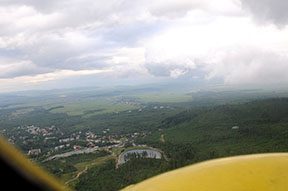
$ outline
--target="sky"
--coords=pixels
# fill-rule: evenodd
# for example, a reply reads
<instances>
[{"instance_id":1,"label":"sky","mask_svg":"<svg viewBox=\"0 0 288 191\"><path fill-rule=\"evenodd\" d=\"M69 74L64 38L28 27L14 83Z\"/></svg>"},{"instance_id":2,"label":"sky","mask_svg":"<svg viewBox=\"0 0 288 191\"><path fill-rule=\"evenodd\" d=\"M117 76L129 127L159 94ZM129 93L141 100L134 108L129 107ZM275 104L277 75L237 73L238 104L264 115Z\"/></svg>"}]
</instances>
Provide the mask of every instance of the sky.
<instances>
[{"instance_id":1,"label":"sky","mask_svg":"<svg viewBox=\"0 0 288 191\"><path fill-rule=\"evenodd\" d=\"M288 83L288 0L282 0L126 0L69 0L65 1L53 0L46 1L32 0L0 0L0 92L4 92L35 89L47 89L92 86L109 86L125 84L130 84L134 85L168 80L169 81L184 79L199 81L204 81L208 83L216 81L223 84L278 83Z\"/></svg>"}]
</instances>

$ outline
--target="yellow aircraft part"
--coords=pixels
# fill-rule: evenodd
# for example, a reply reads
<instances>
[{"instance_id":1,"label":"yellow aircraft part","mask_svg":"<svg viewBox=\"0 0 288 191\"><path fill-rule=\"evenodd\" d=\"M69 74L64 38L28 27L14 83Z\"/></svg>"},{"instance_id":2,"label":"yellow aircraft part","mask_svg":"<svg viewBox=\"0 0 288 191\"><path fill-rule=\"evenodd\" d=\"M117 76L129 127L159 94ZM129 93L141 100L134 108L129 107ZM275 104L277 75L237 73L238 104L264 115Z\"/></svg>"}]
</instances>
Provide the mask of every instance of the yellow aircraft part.
<instances>
[{"instance_id":1,"label":"yellow aircraft part","mask_svg":"<svg viewBox=\"0 0 288 191\"><path fill-rule=\"evenodd\" d=\"M124 191L186 191L190 190L195 191L288 191L288 153L273 153L271 154L264 154L248 155L233 157L212 160L193 165L162 174L139 183L125 188Z\"/></svg>"},{"instance_id":2,"label":"yellow aircraft part","mask_svg":"<svg viewBox=\"0 0 288 191\"><path fill-rule=\"evenodd\" d=\"M8 162L15 169L28 178L32 181L40 184L44 186L47 190L60 191L66 191L70 190L70 189L60 184L54 177L49 174L44 170L34 163L29 160L25 155L20 152L14 147L11 145L0 135L0 154L1 158Z\"/></svg>"}]
</instances>

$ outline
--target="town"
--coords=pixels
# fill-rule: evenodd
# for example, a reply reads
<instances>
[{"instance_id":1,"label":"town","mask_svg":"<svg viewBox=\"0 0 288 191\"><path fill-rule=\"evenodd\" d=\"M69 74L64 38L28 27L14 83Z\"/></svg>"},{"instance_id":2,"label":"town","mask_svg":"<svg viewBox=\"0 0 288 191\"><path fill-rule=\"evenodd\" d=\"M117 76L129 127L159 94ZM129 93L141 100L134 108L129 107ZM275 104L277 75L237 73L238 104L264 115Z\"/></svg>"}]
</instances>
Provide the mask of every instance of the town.
<instances>
[{"instance_id":1,"label":"town","mask_svg":"<svg viewBox=\"0 0 288 191\"><path fill-rule=\"evenodd\" d=\"M64 132L54 125L47 127L39 127L35 125L26 125L13 128L9 131L3 130L2 133L7 137L9 142L17 146L18 147L31 158L39 158L43 159L50 160L57 158L66 157L77 154L84 154L92 152L99 150L104 150L110 153L112 148L123 148L131 146L145 146L143 145L136 145L133 140L138 137L144 137L152 132L146 131L136 132L132 133L118 134L111 134L109 128L103 130L101 134L96 134L91 131L77 131L70 134Z\"/></svg>"}]
</instances>

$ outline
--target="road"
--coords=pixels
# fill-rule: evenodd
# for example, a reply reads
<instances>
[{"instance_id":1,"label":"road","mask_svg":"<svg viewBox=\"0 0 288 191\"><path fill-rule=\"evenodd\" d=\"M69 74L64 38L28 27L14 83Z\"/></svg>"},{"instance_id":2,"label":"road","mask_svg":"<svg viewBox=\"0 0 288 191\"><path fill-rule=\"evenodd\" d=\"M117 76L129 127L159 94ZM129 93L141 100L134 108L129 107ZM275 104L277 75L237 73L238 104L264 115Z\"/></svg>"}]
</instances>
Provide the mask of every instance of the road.
<instances>
[{"instance_id":1,"label":"road","mask_svg":"<svg viewBox=\"0 0 288 191\"><path fill-rule=\"evenodd\" d=\"M78 173L77 174L75 177L65 182L65 185L69 185L70 182L74 181L80 177L80 175L81 175L88 170L88 165L84 167L86 168Z\"/></svg>"}]
</instances>

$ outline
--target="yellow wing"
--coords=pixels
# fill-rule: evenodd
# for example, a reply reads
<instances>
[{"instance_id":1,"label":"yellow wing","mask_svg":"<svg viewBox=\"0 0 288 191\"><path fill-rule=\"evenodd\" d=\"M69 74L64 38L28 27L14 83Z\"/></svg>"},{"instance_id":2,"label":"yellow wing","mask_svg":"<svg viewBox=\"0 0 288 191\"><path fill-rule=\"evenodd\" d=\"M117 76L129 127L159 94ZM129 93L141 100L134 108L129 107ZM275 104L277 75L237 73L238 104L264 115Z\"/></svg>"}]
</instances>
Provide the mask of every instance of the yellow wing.
<instances>
[{"instance_id":1,"label":"yellow wing","mask_svg":"<svg viewBox=\"0 0 288 191\"><path fill-rule=\"evenodd\" d=\"M190 190L197 191L288 191L288 153L276 153L274 154L263 154L249 155L225 158L208 161L175 170L149 179L135 185L130 186L124 189L124 191L186 191Z\"/></svg>"},{"instance_id":2,"label":"yellow wing","mask_svg":"<svg viewBox=\"0 0 288 191\"><path fill-rule=\"evenodd\" d=\"M9 190L29 190L31 191L36 190L41 191L39 190L46 191L68 191L69 189L59 183L54 177L49 174L44 170L34 163L30 161L27 157L11 145L0 135L0 167L2 176L1 181L1 188Z\"/></svg>"}]
</instances>

